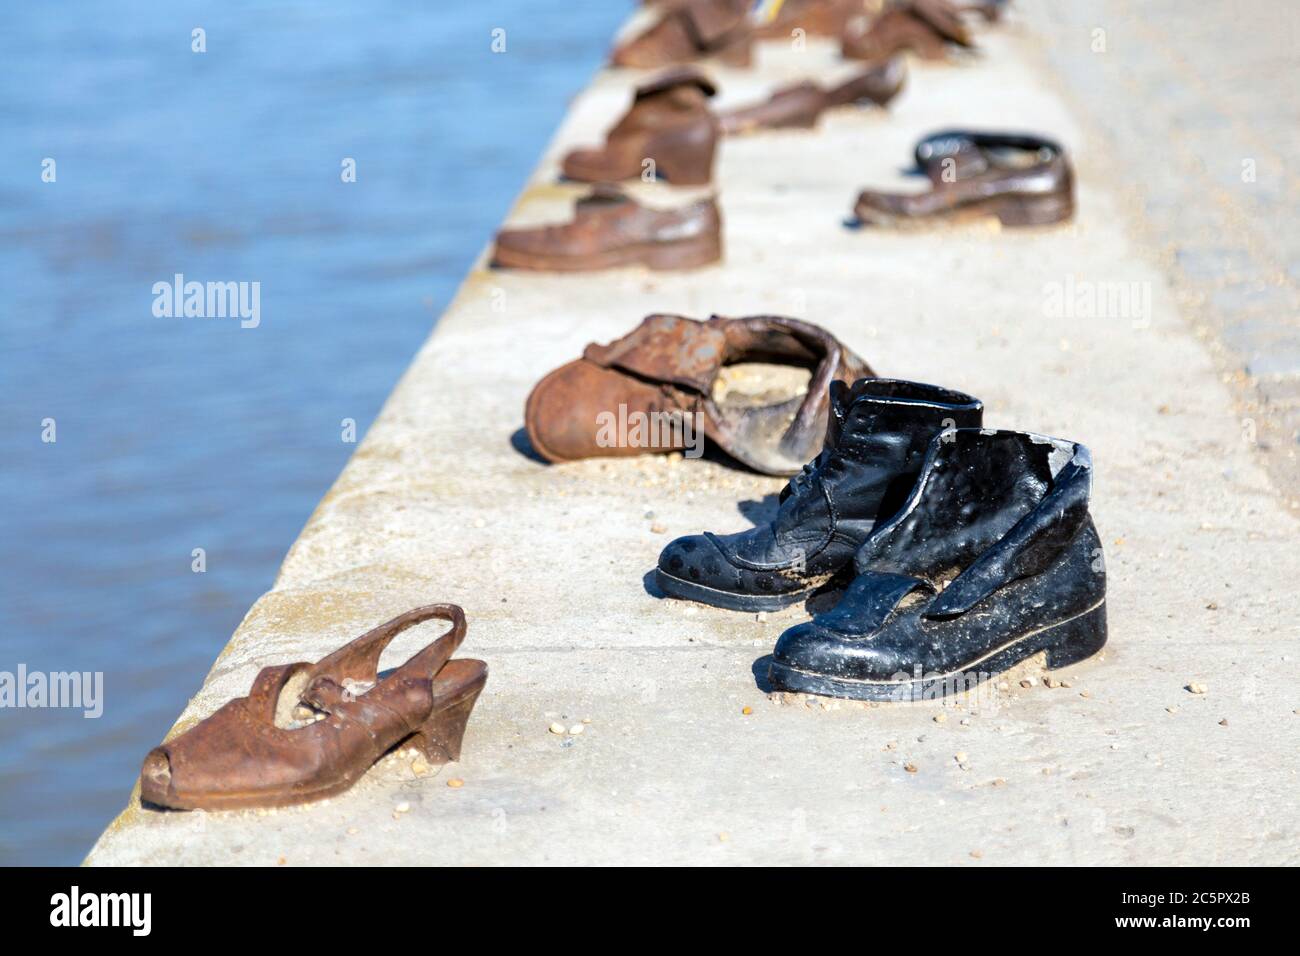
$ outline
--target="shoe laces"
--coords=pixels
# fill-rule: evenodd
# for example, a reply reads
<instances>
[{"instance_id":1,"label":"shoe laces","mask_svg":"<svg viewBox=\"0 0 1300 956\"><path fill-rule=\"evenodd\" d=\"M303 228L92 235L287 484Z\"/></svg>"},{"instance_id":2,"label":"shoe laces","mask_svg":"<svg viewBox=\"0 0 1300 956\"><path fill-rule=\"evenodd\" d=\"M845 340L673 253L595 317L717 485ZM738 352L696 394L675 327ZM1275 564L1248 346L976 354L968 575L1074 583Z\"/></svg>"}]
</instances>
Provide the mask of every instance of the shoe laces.
<instances>
[{"instance_id":1,"label":"shoe laces","mask_svg":"<svg viewBox=\"0 0 1300 956\"><path fill-rule=\"evenodd\" d=\"M823 449L816 458L804 465L799 472L791 477L779 500L783 502L789 498L800 495L829 459L832 453L833 449Z\"/></svg>"}]
</instances>

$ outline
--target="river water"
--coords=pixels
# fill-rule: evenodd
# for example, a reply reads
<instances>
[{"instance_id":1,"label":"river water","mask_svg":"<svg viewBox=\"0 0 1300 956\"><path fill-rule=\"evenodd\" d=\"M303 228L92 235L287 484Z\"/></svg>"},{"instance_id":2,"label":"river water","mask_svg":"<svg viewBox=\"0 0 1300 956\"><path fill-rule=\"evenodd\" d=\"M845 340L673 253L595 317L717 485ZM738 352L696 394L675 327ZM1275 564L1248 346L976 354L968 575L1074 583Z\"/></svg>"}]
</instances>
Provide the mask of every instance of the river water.
<instances>
[{"instance_id":1,"label":"river water","mask_svg":"<svg viewBox=\"0 0 1300 956\"><path fill-rule=\"evenodd\" d=\"M551 4L514 0L223 3L115 1L8 5L0 35L0 477L0 583L0 701L5 673L102 672L102 715L86 718L83 708L0 708L0 863L77 863L125 800L144 754L165 733L252 602L269 587L289 545L354 448L344 433L350 418L359 439L523 183L571 97L584 86L632 3ZM239 282L249 308L239 317L170 316L154 284L172 284L179 273L185 282Z\"/></svg>"}]
</instances>

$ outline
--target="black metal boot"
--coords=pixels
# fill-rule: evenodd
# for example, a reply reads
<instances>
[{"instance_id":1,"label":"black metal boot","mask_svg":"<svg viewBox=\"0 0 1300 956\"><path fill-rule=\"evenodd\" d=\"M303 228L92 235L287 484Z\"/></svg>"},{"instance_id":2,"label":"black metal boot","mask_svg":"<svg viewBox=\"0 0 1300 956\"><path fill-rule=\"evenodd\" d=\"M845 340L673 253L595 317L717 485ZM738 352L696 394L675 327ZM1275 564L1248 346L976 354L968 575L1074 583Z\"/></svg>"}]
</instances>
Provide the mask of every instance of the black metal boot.
<instances>
[{"instance_id":1,"label":"black metal boot","mask_svg":"<svg viewBox=\"0 0 1300 956\"><path fill-rule=\"evenodd\" d=\"M910 492L931 439L943 430L980 426L983 404L968 395L932 385L868 377L848 386L836 381L831 384L831 409L823 451L784 488L774 522L729 536L707 533L678 538L666 547L658 560L657 583L667 595L735 610L754 611L778 609L807 597L846 568L879 519L889 517Z\"/></svg>"},{"instance_id":2,"label":"black metal boot","mask_svg":"<svg viewBox=\"0 0 1300 956\"><path fill-rule=\"evenodd\" d=\"M959 693L1033 655L1045 651L1048 668L1062 667L1092 655L1106 643L1105 576L1101 544L1089 513L1091 456L1083 445L1032 434L972 429L946 433L933 440L912 494L895 515L876 528L855 556L856 576L835 608L785 632L776 643L769 675L773 689L870 700L923 700Z\"/></svg>"}]
</instances>

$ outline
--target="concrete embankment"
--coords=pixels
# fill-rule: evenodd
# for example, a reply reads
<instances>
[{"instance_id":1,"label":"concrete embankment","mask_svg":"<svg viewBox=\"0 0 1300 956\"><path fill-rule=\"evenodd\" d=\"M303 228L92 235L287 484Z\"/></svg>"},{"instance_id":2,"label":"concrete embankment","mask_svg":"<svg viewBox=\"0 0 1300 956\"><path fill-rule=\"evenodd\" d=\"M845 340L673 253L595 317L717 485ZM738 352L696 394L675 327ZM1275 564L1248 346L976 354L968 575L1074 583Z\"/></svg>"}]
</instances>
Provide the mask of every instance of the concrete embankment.
<instances>
[{"instance_id":1,"label":"concrete embankment","mask_svg":"<svg viewBox=\"0 0 1300 956\"><path fill-rule=\"evenodd\" d=\"M1197 863L1300 862L1295 791L1300 767L1295 525L1249 443L1207 345L1195 335L1117 182L1126 181L1088 123L1075 117L1041 54L1049 19L1017 17L980 37L984 55L967 65L913 65L909 85L890 112L845 110L826 117L818 131L765 134L725 142L716 179L726 219L726 262L695 272L547 276L488 272L481 259L363 442L290 551L274 588L256 603L177 722L183 729L246 690L262 665L316 659L396 612L435 600L463 604L471 622L463 653L488 660L492 677L469 726L462 761L419 777L407 757L388 757L351 791L322 805L265 813L160 814L140 809L136 797L90 852L89 864L274 863ZM706 461L643 458L548 467L528 455L519 433L524 398L538 377L595 341L614 339L654 310L690 315L788 313L826 325L886 375L943 383L984 398L989 426L1030 429L1088 443L1097 467L1093 511L1107 549L1111 644L1102 658L1060 673L1062 685L1021 687L1022 673L955 707L770 699L755 682L755 668L802 607L758 617L657 599L643 579L668 537L685 532L739 530L768 510L782 482ZM904 235L843 228L858 188L896 185L918 135L955 124L1032 129L1056 136L1076 152L1079 217L1070 227L1020 233L971 227ZM555 184L559 157L571 146L595 142L624 106L636 76L604 71L574 104L510 216L513 224L566 218L580 187ZM752 100L792 78L841 70L833 44L811 41L803 51L772 43L751 71L715 70L726 106ZM1069 282L1136 283L1150 305L1130 315L1089 315L1051 305ZM680 190L637 185L649 201L678 202ZM585 727L579 736L549 734L555 722Z\"/></svg>"}]
</instances>

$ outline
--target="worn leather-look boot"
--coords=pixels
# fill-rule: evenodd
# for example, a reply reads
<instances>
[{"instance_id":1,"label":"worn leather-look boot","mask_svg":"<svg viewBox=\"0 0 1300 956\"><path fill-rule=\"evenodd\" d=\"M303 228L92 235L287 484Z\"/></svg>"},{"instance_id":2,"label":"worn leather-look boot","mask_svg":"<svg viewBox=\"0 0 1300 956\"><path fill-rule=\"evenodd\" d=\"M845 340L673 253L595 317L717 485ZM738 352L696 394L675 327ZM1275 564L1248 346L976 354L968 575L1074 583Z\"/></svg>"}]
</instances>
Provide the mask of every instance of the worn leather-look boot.
<instances>
[{"instance_id":1,"label":"worn leather-look boot","mask_svg":"<svg viewBox=\"0 0 1300 956\"><path fill-rule=\"evenodd\" d=\"M666 547L658 560L657 581L664 594L734 610L755 611L778 609L805 598L845 569L880 517L890 516L914 484L929 442L944 429L980 426L983 404L969 395L930 385L887 379L863 379L848 387L840 383L830 385L831 413L822 452L781 492L779 509L773 522L733 535L702 534L678 538Z\"/></svg>"},{"instance_id":2,"label":"worn leather-look boot","mask_svg":"<svg viewBox=\"0 0 1300 956\"><path fill-rule=\"evenodd\" d=\"M1092 461L1083 445L1027 433L973 429L946 433L933 440L913 491L896 515L875 529L854 557L856 576L835 608L785 632L776 643L769 674L773 689L869 700L919 700L959 693L1041 651L1050 669L1069 665L1096 653L1106 642L1105 581L1101 544L1088 511Z\"/></svg>"},{"instance_id":3,"label":"worn leather-look boot","mask_svg":"<svg viewBox=\"0 0 1300 956\"><path fill-rule=\"evenodd\" d=\"M706 321L660 314L647 317L635 330L608 345L588 344L581 358L555 369L535 385L525 405L525 427L532 447L540 456L557 463L592 457L623 456L700 448L704 438L747 466L768 474L791 475L821 449L830 414L827 389L832 381L850 382L874 374L870 366L823 328L782 316L714 317ZM767 382L760 375L761 397L719 394L716 387L724 367L752 363L809 369L811 375L805 392L779 377ZM639 424L624 435L613 435L610 422L633 424Z\"/></svg>"},{"instance_id":4,"label":"worn leather-look boot","mask_svg":"<svg viewBox=\"0 0 1300 956\"><path fill-rule=\"evenodd\" d=\"M610 131L604 147L573 150L563 161L562 172L568 179L587 182L615 181L642 176L644 160L653 160L656 175L675 185L700 185L710 183L719 129L718 121L709 109L708 100L716 92L713 84L701 74L689 68L677 68L661 75L637 89L632 107Z\"/></svg>"}]
</instances>

